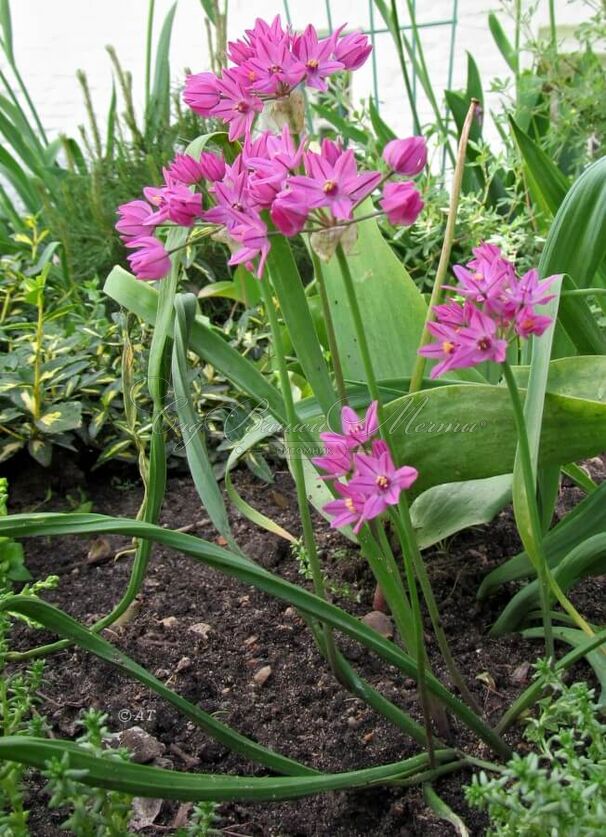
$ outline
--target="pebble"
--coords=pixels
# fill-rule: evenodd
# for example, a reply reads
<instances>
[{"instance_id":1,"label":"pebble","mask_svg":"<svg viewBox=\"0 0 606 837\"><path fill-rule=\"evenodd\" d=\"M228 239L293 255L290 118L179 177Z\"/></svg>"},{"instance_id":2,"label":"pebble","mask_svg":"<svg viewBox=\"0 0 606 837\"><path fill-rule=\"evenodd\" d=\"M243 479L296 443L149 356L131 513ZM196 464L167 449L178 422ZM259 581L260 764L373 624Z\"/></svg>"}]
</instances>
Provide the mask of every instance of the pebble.
<instances>
[{"instance_id":1,"label":"pebble","mask_svg":"<svg viewBox=\"0 0 606 837\"><path fill-rule=\"evenodd\" d=\"M393 624L390 618L384 613L378 610L374 610L362 617L362 622L376 631L386 638L391 639L394 633Z\"/></svg>"},{"instance_id":2,"label":"pebble","mask_svg":"<svg viewBox=\"0 0 606 837\"><path fill-rule=\"evenodd\" d=\"M154 737L138 726L134 726L111 735L107 739L113 747L116 742L118 746L126 747L131 753L132 762L139 764L146 764L162 756L166 750L165 745L159 741Z\"/></svg>"},{"instance_id":3,"label":"pebble","mask_svg":"<svg viewBox=\"0 0 606 837\"><path fill-rule=\"evenodd\" d=\"M272 667L268 665L261 668L257 671L253 677L255 684L259 686L263 686L266 683L272 672Z\"/></svg>"},{"instance_id":4,"label":"pebble","mask_svg":"<svg viewBox=\"0 0 606 837\"><path fill-rule=\"evenodd\" d=\"M200 623L195 623L189 626L188 630L200 636L205 640L208 638L208 633L212 630L211 625L204 622L198 622Z\"/></svg>"}]
</instances>

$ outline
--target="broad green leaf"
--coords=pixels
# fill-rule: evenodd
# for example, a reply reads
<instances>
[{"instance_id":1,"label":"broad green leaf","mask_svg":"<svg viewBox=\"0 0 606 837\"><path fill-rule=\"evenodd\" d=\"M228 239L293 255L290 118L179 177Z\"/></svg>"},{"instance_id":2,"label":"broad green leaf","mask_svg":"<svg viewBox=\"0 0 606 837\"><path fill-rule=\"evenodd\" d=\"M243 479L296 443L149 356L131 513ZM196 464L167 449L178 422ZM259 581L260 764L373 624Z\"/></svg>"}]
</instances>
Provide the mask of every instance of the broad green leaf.
<instances>
[{"instance_id":1,"label":"broad green leaf","mask_svg":"<svg viewBox=\"0 0 606 837\"><path fill-rule=\"evenodd\" d=\"M347 256L366 329L366 334L377 379L402 378L411 373L426 315L426 304L422 295L389 245L384 239L375 221L371 219L358 224L358 238L351 254ZM324 268L325 281L345 379L365 381L365 375L358 349L357 340L337 260L333 258ZM358 214L368 213L368 205L362 205Z\"/></svg>"},{"instance_id":2,"label":"broad green leaf","mask_svg":"<svg viewBox=\"0 0 606 837\"><path fill-rule=\"evenodd\" d=\"M37 428L43 432L49 434L60 433L80 427L82 423L82 404L78 402L67 403L54 405L44 412L40 418L35 423Z\"/></svg>"},{"instance_id":3,"label":"broad green leaf","mask_svg":"<svg viewBox=\"0 0 606 837\"><path fill-rule=\"evenodd\" d=\"M553 574L559 585L564 592L571 588L574 584L586 576L603 574L606 570L606 533L601 533L588 538L570 551L558 564L553 570ZM496 636L516 630L524 621L527 616L539 603L539 592L538 581L536 579L523 587L511 600L505 608L491 629L491 635Z\"/></svg>"},{"instance_id":4,"label":"broad green leaf","mask_svg":"<svg viewBox=\"0 0 606 837\"><path fill-rule=\"evenodd\" d=\"M567 554L589 537L606 532L606 482L603 482L598 488L574 507L544 538L544 547L550 567L555 568ZM526 553L522 552L497 568L485 577L478 591L478 598L482 599L489 595L501 585L510 582L533 576L534 572Z\"/></svg>"},{"instance_id":5,"label":"broad green leaf","mask_svg":"<svg viewBox=\"0 0 606 837\"><path fill-rule=\"evenodd\" d=\"M397 463L414 465L419 471L419 476L412 493L417 494L435 485L479 479L512 473L517 437L508 391L505 387L482 384L466 385L443 386L395 399L385 405L385 430ZM576 397L574 386L575 370L587 365L589 370L596 361L595 375L602 369L602 358L578 359L578 364L570 368L571 382L566 383L566 395L550 391L546 396L539 457L540 465L560 465L601 453L606 447L606 401L583 397L585 372L581 376L580 397ZM307 417L307 423L317 428L319 419Z\"/></svg>"},{"instance_id":6,"label":"broad green leaf","mask_svg":"<svg viewBox=\"0 0 606 837\"><path fill-rule=\"evenodd\" d=\"M511 475L504 474L499 476L435 486L422 493L413 502L410 511L419 547L425 549L461 530L490 522L511 500Z\"/></svg>"}]
</instances>

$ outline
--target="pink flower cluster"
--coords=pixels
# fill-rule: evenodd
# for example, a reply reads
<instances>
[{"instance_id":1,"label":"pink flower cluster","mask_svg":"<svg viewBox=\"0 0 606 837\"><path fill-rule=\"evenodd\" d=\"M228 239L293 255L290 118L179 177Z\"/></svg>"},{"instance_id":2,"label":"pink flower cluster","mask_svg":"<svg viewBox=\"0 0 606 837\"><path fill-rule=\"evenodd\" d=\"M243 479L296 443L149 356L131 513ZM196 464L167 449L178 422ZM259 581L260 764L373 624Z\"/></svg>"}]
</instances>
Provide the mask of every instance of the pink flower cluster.
<instances>
[{"instance_id":1,"label":"pink flower cluster","mask_svg":"<svg viewBox=\"0 0 606 837\"><path fill-rule=\"evenodd\" d=\"M200 223L224 228L234 245L230 265L244 264L261 278L271 246L268 218L279 233L291 238L305 229L313 231L350 222L355 208L381 184L396 175L415 177L427 163L427 150L424 138L394 139L386 145L383 156L388 172L359 171L353 150L328 139L313 148L304 136L297 145L286 126L278 136L268 131L252 136L254 117L262 107L262 98L284 96L301 81L324 90L326 77L340 69L356 69L367 59L370 49L366 37L358 33L342 36L342 27L328 38L320 39L311 25L300 36L282 28L279 17L270 24L258 20L243 40L230 43L229 55L236 66L219 77L207 72L188 78L184 99L199 114L221 116L230 126L230 140L245 134L241 150L230 164L214 152L204 151L198 159L179 153L164 171L164 185L144 188L144 200L135 200L118 207L119 220L116 227L127 247L134 250L128 259L137 278L148 280L164 278L170 269L169 253L154 233L169 223L188 228ZM419 193L409 179L385 183L380 205L392 224L412 225L424 205Z\"/></svg>"},{"instance_id":2,"label":"pink flower cluster","mask_svg":"<svg viewBox=\"0 0 606 837\"><path fill-rule=\"evenodd\" d=\"M557 277L553 275L540 282L537 269L533 269L518 278L513 264L502 256L500 249L492 244L484 243L473 249L474 258L465 266L458 265L453 268L459 285L448 289L456 292L460 300L451 300L434 308L436 320L427 327L437 341L420 349L420 354L440 362L431 370L431 377L435 378L450 370L474 366L485 361L505 362L509 343L514 337L527 338L532 335L542 335L552 322L552 318L537 313L534 307L548 303L554 296L547 292Z\"/></svg>"},{"instance_id":3,"label":"pink flower cluster","mask_svg":"<svg viewBox=\"0 0 606 837\"><path fill-rule=\"evenodd\" d=\"M279 14L270 24L258 18L253 28L246 31L244 38L229 43L228 56L233 65L222 72L221 77L209 72L190 75L185 84L184 101L197 113L203 116L219 118L229 124L229 139L233 140L249 134L255 117L262 110L264 99L285 97L301 83L323 91L327 89L326 79L338 71L358 69L366 60L372 49L366 36L357 32L342 36L342 26L327 38L319 38L316 29L310 24L301 35L294 33L290 27L283 28Z\"/></svg>"},{"instance_id":4,"label":"pink flower cluster","mask_svg":"<svg viewBox=\"0 0 606 837\"><path fill-rule=\"evenodd\" d=\"M319 435L325 446L325 454L312 460L317 467L327 472L325 479L335 480L334 487L340 497L326 504L323 509L332 517L331 526L337 528L353 525L355 534L359 532L364 523L380 515L390 506L398 503L401 492L409 488L418 476L417 470L407 465L396 469L386 441L373 438L378 434L377 402L372 402L362 421L351 407L343 407L341 417L343 433L326 432ZM347 482L342 482L337 478L345 478Z\"/></svg>"}]
</instances>

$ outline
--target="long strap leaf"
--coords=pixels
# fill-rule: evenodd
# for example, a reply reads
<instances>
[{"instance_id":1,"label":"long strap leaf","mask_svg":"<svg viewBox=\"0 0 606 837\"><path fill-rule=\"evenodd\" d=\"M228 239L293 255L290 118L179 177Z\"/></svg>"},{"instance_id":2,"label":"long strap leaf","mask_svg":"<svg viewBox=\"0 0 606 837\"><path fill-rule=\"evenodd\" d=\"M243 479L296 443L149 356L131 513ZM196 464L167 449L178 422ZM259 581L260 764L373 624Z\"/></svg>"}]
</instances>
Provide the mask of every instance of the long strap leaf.
<instances>
[{"instance_id":1,"label":"long strap leaf","mask_svg":"<svg viewBox=\"0 0 606 837\"><path fill-rule=\"evenodd\" d=\"M191 294L180 294L175 299L175 309L174 340L172 356L172 379L175 395L175 407L179 420L184 448L192 477L199 496L211 520L218 531L227 541L232 549L239 551L231 529L225 504L207 452L204 436L200 428L200 416L195 412L190 393L187 357L187 349L191 328L197 308L196 298Z\"/></svg>"},{"instance_id":2,"label":"long strap leaf","mask_svg":"<svg viewBox=\"0 0 606 837\"><path fill-rule=\"evenodd\" d=\"M115 667L122 672L134 678L171 704L218 741L233 750L280 773L291 775L308 775L318 772L277 753L238 733L174 692L132 659L98 635L93 633L64 612L41 600L28 596L13 596L2 601L0 609L27 616Z\"/></svg>"},{"instance_id":3,"label":"long strap leaf","mask_svg":"<svg viewBox=\"0 0 606 837\"><path fill-rule=\"evenodd\" d=\"M418 679L417 666L413 659L394 644L346 612L309 592L273 574L242 557L234 554L202 539L143 522L92 514L24 514L0 518L0 534L13 537L74 534L120 534L131 537L143 537L182 552L222 572L290 604L354 638L412 678ZM427 675L428 690L497 752L508 758L510 749L474 712L446 689L440 681L432 675Z\"/></svg>"},{"instance_id":4,"label":"long strap leaf","mask_svg":"<svg viewBox=\"0 0 606 837\"><path fill-rule=\"evenodd\" d=\"M50 759L63 757L64 752L68 754L70 768L85 771L77 778L85 784L116 790L135 796L191 801L223 801L228 800L273 801L301 797L317 793L390 782L413 776L428 765L427 755L423 754L396 763L350 772L281 778L237 776L188 773L126 762L117 763L114 759L95 756L78 745L66 740L49 740L41 738L15 736L0 739L0 758L43 768ZM438 762L446 762L454 757L454 751L445 749L435 752Z\"/></svg>"}]
</instances>

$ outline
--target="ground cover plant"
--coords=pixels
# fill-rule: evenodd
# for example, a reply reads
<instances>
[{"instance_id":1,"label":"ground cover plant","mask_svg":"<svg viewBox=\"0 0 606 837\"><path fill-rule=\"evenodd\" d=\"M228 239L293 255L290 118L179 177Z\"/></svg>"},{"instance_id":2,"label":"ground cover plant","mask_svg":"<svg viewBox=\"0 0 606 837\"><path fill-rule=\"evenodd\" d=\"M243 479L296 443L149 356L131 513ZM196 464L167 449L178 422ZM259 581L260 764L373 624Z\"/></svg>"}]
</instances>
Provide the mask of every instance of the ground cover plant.
<instances>
[{"instance_id":1,"label":"ground cover plant","mask_svg":"<svg viewBox=\"0 0 606 837\"><path fill-rule=\"evenodd\" d=\"M62 637L57 642L5 655L13 664L76 645L151 689L219 743L266 769L260 776L183 772L107 758L99 750L99 718L94 715L84 743L13 733L0 740L0 753L12 764L64 767L79 782L121 795L202 802L279 800L350 788L423 783L428 804L448 819L456 818L431 785L443 775L474 766L498 775L516 762L507 731L568 668L584 656L602 677L604 635L567 596L576 581L601 569L604 551L603 523L596 511L602 492L575 463L602 452L606 445L605 369L604 335L595 313L604 289L601 267L604 226L604 160L599 160L581 174L567 193L538 144L518 126L511 126L536 194L554 214L537 267L520 267L490 241L471 241L463 263L451 268L458 209L465 182L479 102L471 95L461 124L444 237L427 302L377 226L412 227L423 213L422 173L428 161L424 136L386 138L373 160L351 143L324 138L320 144L303 133L302 87L325 91L332 76L359 68L370 55L367 37L340 29L322 38L311 25L297 34L277 19L260 21L229 46L227 68L188 76L183 101L199 115L226 125L194 140L165 167L164 182L151 183L120 208L117 230L130 252L131 272L116 266L105 283L105 294L152 328L146 387L152 406L149 434L136 437L144 496L136 517L82 513L23 513L0 518L0 533L9 538L122 535L133 539L135 555L127 588L112 610L88 627L40 597L22 593L1 598L0 612L28 619ZM355 770L325 772L243 734L142 667L101 633L129 613L148 573L154 544L181 553L183 575L191 559L277 598L297 613L339 686L415 743L418 751L406 758ZM486 577L481 596L515 577L532 579L517 591L492 629L495 634L523 628L545 661L535 682L517 697L496 722L485 714L453 651L421 550L494 516L511 502L523 552ZM239 494L230 473L240 456L279 433L294 483L303 537L292 546L314 592L252 561L241 546L218 483L192 388L192 355L214 368L253 409L236 420L238 430L224 468L227 496L244 516L293 544L293 536ZM268 333L269 366L263 367L199 311L197 298L182 288L187 269L215 237L228 244L236 294L254 299ZM332 602L317 544L317 513L353 543L374 576L376 609L389 612L395 628L394 640ZM192 481L220 543L158 524L167 481L167 433L175 413ZM358 671L351 639L415 682L416 709L387 697ZM587 498L551 529L562 468L587 490ZM305 284L293 254L293 241L305 247L314 277ZM259 120L268 113L282 118L279 130L264 130ZM124 400L130 428L137 428L136 401ZM555 638L573 646L565 658L556 659ZM434 645L444 668L438 678L428 645ZM500 818L497 789L483 797Z\"/></svg>"}]
</instances>

